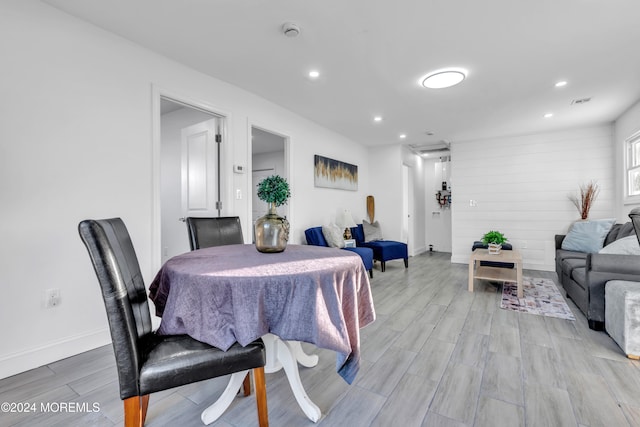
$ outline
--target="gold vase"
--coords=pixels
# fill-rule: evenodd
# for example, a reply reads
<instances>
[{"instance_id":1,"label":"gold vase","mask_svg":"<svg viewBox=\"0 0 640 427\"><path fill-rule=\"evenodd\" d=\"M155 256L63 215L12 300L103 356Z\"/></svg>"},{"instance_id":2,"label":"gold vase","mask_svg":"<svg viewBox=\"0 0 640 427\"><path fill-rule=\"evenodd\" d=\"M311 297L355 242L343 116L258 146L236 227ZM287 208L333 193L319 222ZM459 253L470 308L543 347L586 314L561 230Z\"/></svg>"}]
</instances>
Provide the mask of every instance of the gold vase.
<instances>
[{"instance_id":1,"label":"gold vase","mask_svg":"<svg viewBox=\"0 0 640 427\"><path fill-rule=\"evenodd\" d=\"M269 210L267 214L257 219L255 225L255 244L257 251L265 253L276 253L283 252L286 248L289 235L289 223L287 219L278 215L274 203L269 203Z\"/></svg>"}]
</instances>

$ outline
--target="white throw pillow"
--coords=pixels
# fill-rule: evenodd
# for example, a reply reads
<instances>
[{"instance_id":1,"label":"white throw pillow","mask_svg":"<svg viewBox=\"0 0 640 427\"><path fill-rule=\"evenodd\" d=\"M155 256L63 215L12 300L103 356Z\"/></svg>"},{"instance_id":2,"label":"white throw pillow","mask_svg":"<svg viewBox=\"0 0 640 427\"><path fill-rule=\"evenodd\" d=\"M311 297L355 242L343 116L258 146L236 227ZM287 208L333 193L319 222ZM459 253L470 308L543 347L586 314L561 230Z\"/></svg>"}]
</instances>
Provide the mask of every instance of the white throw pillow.
<instances>
[{"instance_id":1,"label":"white throw pillow","mask_svg":"<svg viewBox=\"0 0 640 427\"><path fill-rule=\"evenodd\" d=\"M612 254L635 255L640 255L640 245L638 241L636 234L616 240L599 251L600 254Z\"/></svg>"},{"instance_id":2,"label":"white throw pillow","mask_svg":"<svg viewBox=\"0 0 640 427\"><path fill-rule=\"evenodd\" d=\"M322 232L329 247L344 248L345 244L343 236L343 231L335 224L329 224L322 227Z\"/></svg>"},{"instance_id":3,"label":"white throw pillow","mask_svg":"<svg viewBox=\"0 0 640 427\"><path fill-rule=\"evenodd\" d=\"M363 220L363 227L365 242L380 240L383 240L382 233L379 223L375 221L371 224L365 220Z\"/></svg>"}]
</instances>

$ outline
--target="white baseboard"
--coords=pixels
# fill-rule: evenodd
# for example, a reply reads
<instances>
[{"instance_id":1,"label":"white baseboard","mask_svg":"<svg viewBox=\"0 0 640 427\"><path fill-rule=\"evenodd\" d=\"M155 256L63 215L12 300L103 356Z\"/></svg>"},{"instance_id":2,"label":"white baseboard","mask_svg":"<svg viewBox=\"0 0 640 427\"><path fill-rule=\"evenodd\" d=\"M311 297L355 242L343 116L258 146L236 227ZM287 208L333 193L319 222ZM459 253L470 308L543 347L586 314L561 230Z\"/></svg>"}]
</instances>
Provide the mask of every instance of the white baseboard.
<instances>
[{"instance_id":1,"label":"white baseboard","mask_svg":"<svg viewBox=\"0 0 640 427\"><path fill-rule=\"evenodd\" d=\"M65 338L17 353L0 356L0 379L4 378L42 366L86 351L111 343L111 336L108 328L98 330Z\"/></svg>"},{"instance_id":2,"label":"white baseboard","mask_svg":"<svg viewBox=\"0 0 640 427\"><path fill-rule=\"evenodd\" d=\"M414 252L413 256L416 256L421 254L425 252L426 252L426 247L421 247L419 248L414 248Z\"/></svg>"}]
</instances>

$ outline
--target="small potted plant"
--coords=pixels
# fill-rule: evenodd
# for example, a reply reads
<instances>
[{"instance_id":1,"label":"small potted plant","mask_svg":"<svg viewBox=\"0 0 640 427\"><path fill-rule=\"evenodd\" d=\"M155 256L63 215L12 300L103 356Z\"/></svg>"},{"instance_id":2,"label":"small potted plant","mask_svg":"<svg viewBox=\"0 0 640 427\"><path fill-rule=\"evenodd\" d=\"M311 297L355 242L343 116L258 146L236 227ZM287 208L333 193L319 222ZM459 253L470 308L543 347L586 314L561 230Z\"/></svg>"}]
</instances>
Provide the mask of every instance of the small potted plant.
<instances>
[{"instance_id":1,"label":"small potted plant","mask_svg":"<svg viewBox=\"0 0 640 427\"><path fill-rule=\"evenodd\" d=\"M257 219L255 223L255 243L258 251L268 253L275 253L284 251L287 244L289 233L289 223L287 219L277 214L276 207L285 204L291 195L288 183L285 179L277 175L273 175L266 178L259 182L257 186L257 195L259 199L269 203L269 210L266 215Z\"/></svg>"},{"instance_id":2,"label":"small potted plant","mask_svg":"<svg viewBox=\"0 0 640 427\"><path fill-rule=\"evenodd\" d=\"M508 240L501 232L497 231L488 231L482 238L482 242L488 246L488 250L490 254L496 254L500 253L503 242L504 243Z\"/></svg>"}]
</instances>

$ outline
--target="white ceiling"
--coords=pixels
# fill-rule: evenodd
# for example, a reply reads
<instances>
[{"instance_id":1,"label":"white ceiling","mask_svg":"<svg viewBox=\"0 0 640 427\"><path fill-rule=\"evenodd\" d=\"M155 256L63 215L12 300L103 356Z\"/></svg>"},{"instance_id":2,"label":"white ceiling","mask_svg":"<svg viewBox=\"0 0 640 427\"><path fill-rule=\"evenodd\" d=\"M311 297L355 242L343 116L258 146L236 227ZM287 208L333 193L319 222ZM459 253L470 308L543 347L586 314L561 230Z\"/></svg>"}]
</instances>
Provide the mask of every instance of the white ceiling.
<instances>
[{"instance_id":1,"label":"white ceiling","mask_svg":"<svg viewBox=\"0 0 640 427\"><path fill-rule=\"evenodd\" d=\"M43 0L43 1L195 69L259 95L365 145L418 144L461 141L498 136L542 132L612 122L640 98L640 1L636 0L379 0L215 0ZM420 88L417 80L427 72L449 66L467 68L469 77L456 87L436 90ZM297 38L284 37L280 29L284 22L295 22L302 30ZM312 68L322 72L318 81L311 81L306 75ZM592 98L587 104L571 105L573 99ZM553 87L558 80L568 80L565 88ZM382 123L373 123L373 115L382 115ZM553 112L553 118L545 119L543 114ZM397 136L407 133L404 142Z\"/></svg>"}]
</instances>

